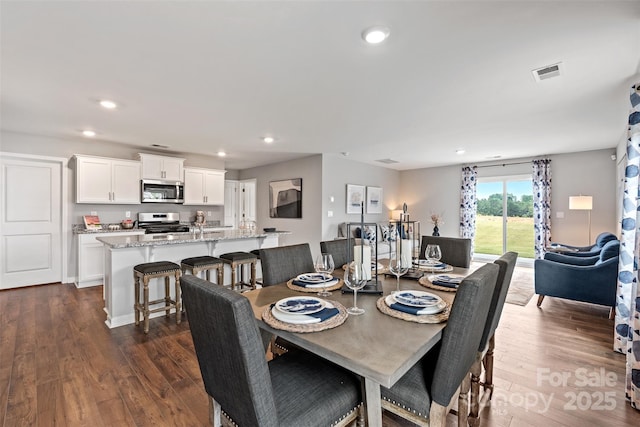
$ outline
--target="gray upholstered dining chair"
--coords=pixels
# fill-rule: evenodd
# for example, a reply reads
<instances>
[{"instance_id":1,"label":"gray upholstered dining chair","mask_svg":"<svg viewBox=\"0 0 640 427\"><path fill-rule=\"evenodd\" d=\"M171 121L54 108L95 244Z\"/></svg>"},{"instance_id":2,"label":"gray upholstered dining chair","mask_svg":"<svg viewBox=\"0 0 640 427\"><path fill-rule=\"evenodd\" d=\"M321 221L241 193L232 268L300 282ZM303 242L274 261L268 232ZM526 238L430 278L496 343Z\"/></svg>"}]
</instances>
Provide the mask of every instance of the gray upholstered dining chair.
<instances>
[{"instance_id":1,"label":"gray upholstered dining chair","mask_svg":"<svg viewBox=\"0 0 640 427\"><path fill-rule=\"evenodd\" d=\"M269 286L285 282L295 277L300 274L314 272L314 264L310 248L308 243L300 244L263 249L259 250L262 272L262 286Z\"/></svg>"},{"instance_id":2,"label":"gray upholstered dining chair","mask_svg":"<svg viewBox=\"0 0 640 427\"><path fill-rule=\"evenodd\" d=\"M220 426L221 411L237 426L314 426L345 425L357 418L361 407L361 392L360 379L345 370L303 351L289 353L267 362L258 328L251 305L244 296L224 287L212 286L207 282L195 276L189 275L182 282L182 292L195 349L206 391L210 398L210 415L214 426Z\"/></svg>"},{"instance_id":3,"label":"gray upholstered dining chair","mask_svg":"<svg viewBox=\"0 0 640 427\"><path fill-rule=\"evenodd\" d=\"M440 246L442 255L441 262L454 266L454 267L469 268L471 261L471 239L433 236L422 236L422 238L419 258L424 259L425 257L425 251L428 244L436 244Z\"/></svg>"},{"instance_id":4,"label":"gray upholstered dining chair","mask_svg":"<svg viewBox=\"0 0 640 427\"><path fill-rule=\"evenodd\" d=\"M352 256L353 248L355 245L356 239L335 239L337 240L321 241L320 244L321 252L331 254L334 260L335 266L336 268L340 268L346 264ZM350 241L351 243L351 248L348 247Z\"/></svg>"},{"instance_id":5,"label":"gray upholstered dining chair","mask_svg":"<svg viewBox=\"0 0 640 427\"><path fill-rule=\"evenodd\" d=\"M471 400L469 420L470 425L479 425L480 397L480 378L483 364L485 369L485 379L482 385L485 390L487 400L491 399L493 391L493 356L495 345L495 334L502 312L515 267L518 255L516 252L507 252L494 262L499 268L497 282L490 305L489 312L474 364L471 369Z\"/></svg>"},{"instance_id":6,"label":"gray upholstered dining chair","mask_svg":"<svg viewBox=\"0 0 640 427\"><path fill-rule=\"evenodd\" d=\"M417 424L435 427L444 426L447 413L454 403L456 391L460 390L458 413L458 426L466 426L467 422L470 373L482 337L498 275L499 267L494 264L486 264L464 279L459 286L440 344L429 352L389 389L382 386L381 391L383 408Z\"/></svg>"}]
</instances>

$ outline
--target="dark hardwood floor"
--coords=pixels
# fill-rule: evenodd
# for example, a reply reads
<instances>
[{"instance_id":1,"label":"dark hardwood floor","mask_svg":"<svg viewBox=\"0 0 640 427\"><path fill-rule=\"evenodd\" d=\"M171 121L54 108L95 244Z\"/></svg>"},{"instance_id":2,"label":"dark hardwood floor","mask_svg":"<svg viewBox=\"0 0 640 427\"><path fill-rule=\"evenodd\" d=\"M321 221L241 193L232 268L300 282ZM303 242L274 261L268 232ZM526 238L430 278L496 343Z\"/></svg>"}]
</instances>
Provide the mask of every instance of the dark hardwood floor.
<instances>
[{"instance_id":1,"label":"dark hardwood floor","mask_svg":"<svg viewBox=\"0 0 640 427\"><path fill-rule=\"evenodd\" d=\"M104 324L105 315L102 309L102 287L77 289L71 284L54 284L0 292L0 426L181 426L208 425L208 406L187 322L176 327L173 316L168 321L163 318L153 319L148 337L132 325L109 330ZM535 298L525 307L506 304L497 336L495 372L496 388L491 406L483 410L482 426L640 426L640 413L629 406L624 397L624 356L612 351L612 325L606 308L548 298L544 301L542 310L535 307ZM390 415L384 415L385 426L406 426L412 424ZM450 416L450 424L455 425L455 418ZM585 377L591 381L583 385Z\"/></svg>"}]
</instances>

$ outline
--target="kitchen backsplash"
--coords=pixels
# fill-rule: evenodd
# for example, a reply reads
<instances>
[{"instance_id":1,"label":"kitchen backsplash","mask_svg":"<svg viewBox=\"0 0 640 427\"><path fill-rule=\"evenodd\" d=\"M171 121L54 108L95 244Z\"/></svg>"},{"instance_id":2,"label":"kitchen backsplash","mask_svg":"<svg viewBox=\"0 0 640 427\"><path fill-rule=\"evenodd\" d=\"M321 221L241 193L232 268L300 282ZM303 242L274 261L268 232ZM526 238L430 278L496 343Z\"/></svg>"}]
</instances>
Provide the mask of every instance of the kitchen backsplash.
<instances>
[{"instance_id":1,"label":"kitchen backsplash","mask_svg":"<svg viewBox=\"0 0 640 427\"><path fill-rule=\"evenodd\" d=\"M138 212L178 212L180 215L180 222L186 223L190 223L195 221L197 210L204 210L207 223L216 226L216 222L220 225L224 225L224 206L185 206L177 204L173 205L161 204L156 205L152 204L133 205L77 204L74 203L71 208L71 213L70 218L72 224L79 224L83 223L83 216L95 214L98 215L102 224L117 224L126 219L126 212L130 212L130 219L133 221L137 220Z\"/></svg>"}]
</instances>

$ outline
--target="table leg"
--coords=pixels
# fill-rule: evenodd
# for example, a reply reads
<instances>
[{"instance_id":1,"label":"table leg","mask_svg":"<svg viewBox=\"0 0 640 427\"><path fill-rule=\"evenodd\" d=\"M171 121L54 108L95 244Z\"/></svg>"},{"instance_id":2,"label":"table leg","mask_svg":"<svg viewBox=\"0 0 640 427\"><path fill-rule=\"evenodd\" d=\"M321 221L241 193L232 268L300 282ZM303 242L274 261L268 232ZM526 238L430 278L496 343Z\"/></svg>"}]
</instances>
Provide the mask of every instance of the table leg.
<instances>
[{"instance_id":1,"label":"table leg","mask_svg":"<svg viewBox=\"0 0 640 427\"><path fill-rule=\"evenodd\" d=\"M372 427L370 426L382 427L382 410L381 403L380 384L372 380L365 378L365 402L367 413L367 426Z\"/></svg>"}]
</instances>

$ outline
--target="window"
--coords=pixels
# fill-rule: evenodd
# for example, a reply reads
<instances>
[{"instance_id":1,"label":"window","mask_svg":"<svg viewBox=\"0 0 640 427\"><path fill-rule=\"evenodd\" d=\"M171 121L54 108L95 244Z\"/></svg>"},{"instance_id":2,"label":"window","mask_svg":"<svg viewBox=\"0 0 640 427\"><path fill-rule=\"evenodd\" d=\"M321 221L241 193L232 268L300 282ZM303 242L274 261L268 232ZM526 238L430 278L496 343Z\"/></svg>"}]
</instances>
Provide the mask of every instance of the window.
<instances>
[{"instance_id":1,"label":"window","mask_svg":"<svg viewBox=\"0 0 640 427\"><path fill-rule=\"evenodd\" d=\"M520 258L534 258L534 250L533 196L531 175L518 175L501 177L479 178L477 186L477 210L475 244L475 253L479 255L499 256L508 251L517 251Z\"/></svg>"}]
</instances>

